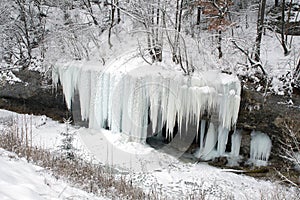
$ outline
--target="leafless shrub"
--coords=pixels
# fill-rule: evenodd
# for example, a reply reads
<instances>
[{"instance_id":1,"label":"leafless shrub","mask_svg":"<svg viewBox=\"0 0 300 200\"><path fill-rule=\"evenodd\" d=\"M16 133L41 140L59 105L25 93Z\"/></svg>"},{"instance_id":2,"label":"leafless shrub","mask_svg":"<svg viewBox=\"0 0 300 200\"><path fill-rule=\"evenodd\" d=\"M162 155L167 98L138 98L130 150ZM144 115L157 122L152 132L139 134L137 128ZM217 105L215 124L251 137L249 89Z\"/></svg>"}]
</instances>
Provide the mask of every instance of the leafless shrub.
<instances>
[{"instance_id":1,"label":"leafless shrub","mask_svg":"<svg viewBox=\"0 0 300 200\"><path fill-rule=\"evenodd\" d=\"M300 168L300 128L298 123L293 120L288 120L290 121L284 121L282 124L284 131L283 133L284 135L282 140L279 140L281 144L281 148L282 152L279 156L289 163L290 167L295 170L298 170L298 177L294 178L296 180L291 180L291 178L286 176L279 172L278 173L283 180L297 187L298 186L300 185L300 172L299 174Z\"/></svg>"}]
</instances>

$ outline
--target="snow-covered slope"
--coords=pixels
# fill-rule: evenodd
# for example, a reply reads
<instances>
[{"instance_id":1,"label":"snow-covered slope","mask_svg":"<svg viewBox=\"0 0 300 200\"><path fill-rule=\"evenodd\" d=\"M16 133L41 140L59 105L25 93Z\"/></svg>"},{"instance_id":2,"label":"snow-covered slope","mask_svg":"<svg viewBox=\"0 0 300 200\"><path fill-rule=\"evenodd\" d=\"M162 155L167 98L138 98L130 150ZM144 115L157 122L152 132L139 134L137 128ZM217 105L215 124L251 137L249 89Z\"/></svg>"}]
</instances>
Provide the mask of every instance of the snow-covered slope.
<instances>
[{"instance_id":1,"label":"snow-covered slope","mask_svg":"<svg viewBox=\"0 0 300 200\"><path fill-rule=\"evenodd\" d=\"M17 158L15 154L0 149L0 200L53 200L60 199L85 200L101 200L106 198L95 197L94 195L85 192L81 190L75 188L60 180L58 180L52 176L44 169L26 162L26 160Z\"/></svg>"},{"instance_id":2,"label":"snow-covered slope","mask_svg":"<svg viewBox=\"0 0 300 200\"><path fill-rule=\"evenodd\" d=\"M74 133L74 144L78 150L76 153L83 156L89 160L117 169L116 176L132 180L133 184L144 189L146 191L156 191L157 194L165 196L169 199L185 199L185 197L195 195L195 199L199 199L204 196L207 199L236 199L241 200L248 199L273 199L278 196L281 199L297 199L297 193L295 193L296 188L288 188L277 183L269 181L264 181L243 175L237 175L227 170L219 169L210 166L205 163L184 162L179 160L175 157L136 142L127 142L125 134L115 134L110 131L104 130L94 130L83 128L78 128L71 126L70 131ZM48 194L52 195L53 199L58 198L58 196L65 187L65 183L53 179L45 173L33 173L36 175L29 175L33 172L43 172L45 171L35 166L29 165L23 160L19 160L11 159L6 156L0 158L1 165L1 174L0 178L2 183L7 182L11 184L24 183L25 180L34 185L29 187L37 188L35 193ZM61 138L60 132L64 130L64 125L43 116L26 116L32 117L33 127L33 143L38 146L42 146L50 149L54 151L59 149ZM94 199L85 193L72 193L72 191L77 191L68 186L66 190L63 194L65 198L75 194L81 195L82 199ZM0 118L4 121L12 116L18 116L20 120L24 115L18 115L15 113L0 110ZM11 190L7 190L7 194L13 198L18 196ZM31 193L23 193L22 200L30 197ZM52 186L44 186L44 179ZM6 194L0 186L1 195ZM17 172L9 172L10 169L16 169ZM18 180L19 182L11 182L11 180ZM45 189L40 192L39 188ZM3 156L8 153L2 153ZM9 166L4 168L2 166Z\"/></svg>"}]
</instances>

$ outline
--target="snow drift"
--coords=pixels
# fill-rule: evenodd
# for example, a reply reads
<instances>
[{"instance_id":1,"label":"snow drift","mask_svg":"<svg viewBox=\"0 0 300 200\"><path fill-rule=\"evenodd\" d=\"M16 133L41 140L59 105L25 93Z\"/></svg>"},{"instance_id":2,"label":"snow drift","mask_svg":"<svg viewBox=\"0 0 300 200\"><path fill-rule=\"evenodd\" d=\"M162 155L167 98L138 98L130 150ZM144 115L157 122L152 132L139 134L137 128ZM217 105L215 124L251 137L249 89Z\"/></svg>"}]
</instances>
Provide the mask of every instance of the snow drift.
<instances>
[{"instance_id":1,"label":"snow drift","mask_svg":"<svg viewBox=\"0 0 300 200\"><path fill-rule=\"evenodd\" d=\"M219 130L225 133L226 137L218 136L218 138L224 141L224 144L219 144L219 148L222 153L225 149L224 145L227 140L228 130L232 129L237 120L240 102L240 82L236 76L222 73L215 71L210 71L195 73L191 76L184 76L180 71L170 70L166 64L162 63L150 65L146 64L141 58L130 55L118 58L104 66L100 63L80 61L56 64L53 70L53 81L56 86L60 82L63 87L66 102L70 110L74 101L75 91L79 94L81 116L82 120L88 120L90 128L98 129L103 128L108 128L115 132L120 132L128 134L132 139L144 142L147 136L147 130L149 130L149 123L152 134L157 133L165 126L167 137L172 138L174 133L173 128L178 125L178 130L188 129L190 123L195 125L203 140L205 128L201 127L201 121L204 115L210 117L210 122L214 123L219 126Z\"/></svg>"}]
</instances>

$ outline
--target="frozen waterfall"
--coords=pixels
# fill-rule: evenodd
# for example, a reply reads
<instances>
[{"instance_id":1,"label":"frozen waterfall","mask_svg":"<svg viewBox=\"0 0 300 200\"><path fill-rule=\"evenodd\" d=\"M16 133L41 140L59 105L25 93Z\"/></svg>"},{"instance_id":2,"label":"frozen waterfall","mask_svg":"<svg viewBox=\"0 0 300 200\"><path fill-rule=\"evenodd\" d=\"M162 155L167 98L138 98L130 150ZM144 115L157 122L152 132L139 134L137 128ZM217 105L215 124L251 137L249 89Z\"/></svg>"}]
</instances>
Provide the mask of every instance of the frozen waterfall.
<instances>
[{"instance_id":1,"label":"frozen waterfall","mask_svg":"<svg viewBox=\"0 0 300 200\"><path fill-rule=\"evenodd\" d=\"M191 76L183 76L180 72L168 69L157 64L151 65L145 64L143 60L138 58L133 59L121 58L109 63L104 67L99 63L77 61L61 64L56 64L53 70L53 81L55 85L61 83L68 108L71 109L74 99L75 91L79 95L81 114L82 120L89 120L89 128L99 129L105 127L109 127L112 131L125 133L129 135L132 139L144 142L147 136L147 130L150 123L152 132L157 134L164 126L168 137L172 139L174 132L173 130L176 124L179 130L187 130L190 124L194 124L200 132L199 135L202 141L201 146L204 151L208 151L214 144L204 146L205 122L202 116L207 115L211 117L210 121L215 123L218 127L216 130L211 123L208 131L212 136L209 143L219 142L217 149L220 154L224 153L227 142L228 132L233 127L237 120L240 102L240 82L236 76L226 74L215 71L211 71L196 73Z\"/></svg>"},{"instance_id":2,"label":"frozen waterfall","mask_svg":"<svg viewBox=\"0 0 300 200\"><path fill-rule=\"evenodd\" d=\"M272 144L271 141L270 137L266 134L259 131L252 131L251 136L250 156L250 159L257 160L268 161L271 151Z\"/></svg>"}]
</instances>

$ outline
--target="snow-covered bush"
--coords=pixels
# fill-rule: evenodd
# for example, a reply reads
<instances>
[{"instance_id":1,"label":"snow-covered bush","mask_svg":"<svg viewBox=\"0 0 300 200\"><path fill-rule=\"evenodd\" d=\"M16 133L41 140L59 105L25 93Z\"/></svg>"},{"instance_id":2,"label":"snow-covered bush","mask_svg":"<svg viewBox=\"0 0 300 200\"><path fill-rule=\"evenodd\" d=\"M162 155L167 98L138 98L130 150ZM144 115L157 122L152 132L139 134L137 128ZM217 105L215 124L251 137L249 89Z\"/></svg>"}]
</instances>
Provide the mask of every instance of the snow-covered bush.
<instances>
[{"instance_id":1,"label":"snow-covered bush","mask_svg":"<svg viewBox=\"0 0 300 200\"><path fill-rule=\"evenodd\" d=\"M65 130L60 133L63 137L61 141L62 144L59 147L61 152L64 157L71 160L75 158L75 156L76 148L75 148L73 143L74 141L74 135L75 133L70 131L70 125L72 122L70 118L68 119L64 119L65 129Z\"/></svg>"}]
</instances>

